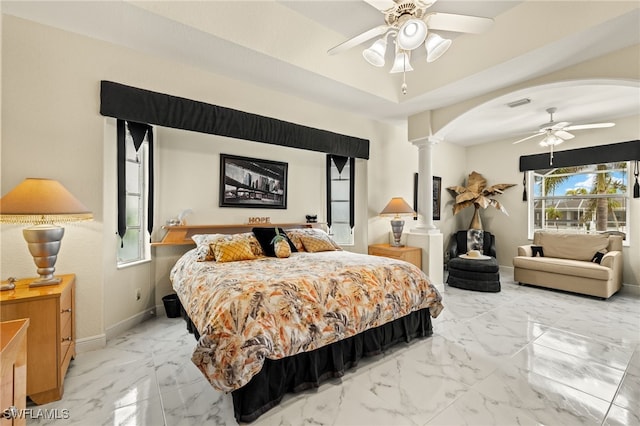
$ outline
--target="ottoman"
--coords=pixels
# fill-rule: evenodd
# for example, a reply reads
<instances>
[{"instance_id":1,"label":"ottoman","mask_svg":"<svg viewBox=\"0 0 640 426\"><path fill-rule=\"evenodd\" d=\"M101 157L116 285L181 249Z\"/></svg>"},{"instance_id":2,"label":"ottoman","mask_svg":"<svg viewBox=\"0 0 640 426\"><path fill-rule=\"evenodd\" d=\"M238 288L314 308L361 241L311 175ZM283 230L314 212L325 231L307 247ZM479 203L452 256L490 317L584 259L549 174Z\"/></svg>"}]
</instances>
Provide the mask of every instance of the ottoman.
<instances>
[{"instance_id":1,"label":"ottoman","mask_svg":"<svg viewBox=\"0 0 640 426\"><path fill-rule=\"evenodd\" d=\"M487 292L499 292L501 289L499 273L499 267L496 258L492 257L479 259L457 257L450 260L448 264L449 274L447 280L447 284L451 286L463 289Z\"/></svg>"}]
</instances>

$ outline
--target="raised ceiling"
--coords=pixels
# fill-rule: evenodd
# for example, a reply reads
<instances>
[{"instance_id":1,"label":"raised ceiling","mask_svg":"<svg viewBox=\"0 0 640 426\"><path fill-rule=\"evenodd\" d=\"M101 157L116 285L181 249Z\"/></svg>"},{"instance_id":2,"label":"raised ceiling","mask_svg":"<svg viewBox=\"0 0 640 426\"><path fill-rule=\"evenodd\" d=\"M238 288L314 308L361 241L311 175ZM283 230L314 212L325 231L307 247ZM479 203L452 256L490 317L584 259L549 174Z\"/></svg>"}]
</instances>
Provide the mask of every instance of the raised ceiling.
<instances>
[{"instance_id":1,"label":"raised ceiling","mask_svg":"<svg viewBox=\"0 0 640 426\"><path fill-rule=\"evenodd\" d=\"M389 74L387 68L374 68L363 60L361 53L372 41L338 55L328 55L327 50L343 41L383 22L383 15L365 1L323 1L180 1L164 2L142 1L68 2L4 1L0 3L3 12L199 67L209 71L270 88L378 120L402 121L419 112L441 108L506 88L627 47L640 45L640 7L638 1L474 1L440 0L429 10L489 17L496 21L487 33L479 35L453 34L454 44L437 62L427 63L419 53L413 59L414 71L407 74L408 95L400 93L402 74ZM579 123L599 121L640 114L640 75L635 82L619 85L585 81L574 84L539 85L501 96L463 115L446 132L446 140L463 145L519 136L547 121L546 107L558 107L557 119ZM530 104L515 109L503 104L520 96L530 98Z\"/></svg>"}]
</instances>

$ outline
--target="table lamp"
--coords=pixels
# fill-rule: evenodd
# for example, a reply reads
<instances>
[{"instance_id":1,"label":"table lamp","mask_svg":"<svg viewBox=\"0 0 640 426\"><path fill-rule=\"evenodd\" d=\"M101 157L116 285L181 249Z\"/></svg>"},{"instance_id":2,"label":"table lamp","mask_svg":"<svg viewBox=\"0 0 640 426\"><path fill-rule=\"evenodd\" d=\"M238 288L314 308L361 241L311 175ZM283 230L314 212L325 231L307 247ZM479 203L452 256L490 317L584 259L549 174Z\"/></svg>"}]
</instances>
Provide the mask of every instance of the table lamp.
<instances>
[{"instance_id":1,"label":"table lamp","mask_svg":"<svg viewBox=\"0 0 640 426\"><path fill-rule=\"evenodd\" d=\"M53 223L91 220L94 215L60 183L52 179L27 178L12 190L0 198L0 223L33 224L22 231L37 268L39 278L30 283L30 287L36 286L56 284L60 282L60 278L54 277L55 265L64 232L64 228Z\"/></svg>"},{"instance_id":2,"label":"table lamp","mask_svg":"<svg viewBox=\"0 0 640 426\"><path fill-rule=\"evenodd\" d=\"M380 213L380 215L394 215L394 218L390 221L394 238L394 242L393 246L402 247L400 242L404 225L404 220L399 216L401 215L416 214L412 207L401 197L393 197L391 200Z\"/></svg>"}]
</instances>

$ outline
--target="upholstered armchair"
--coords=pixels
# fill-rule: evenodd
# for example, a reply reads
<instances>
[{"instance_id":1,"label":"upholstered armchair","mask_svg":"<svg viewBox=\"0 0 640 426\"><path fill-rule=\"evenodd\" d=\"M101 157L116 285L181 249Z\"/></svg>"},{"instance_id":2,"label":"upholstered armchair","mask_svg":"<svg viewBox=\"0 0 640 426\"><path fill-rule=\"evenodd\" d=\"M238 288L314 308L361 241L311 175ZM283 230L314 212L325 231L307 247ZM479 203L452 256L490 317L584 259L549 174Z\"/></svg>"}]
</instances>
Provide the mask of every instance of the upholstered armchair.
<instances>
[{"instance_id":1,"label":"upholstered armchair","mask_svg":"<svg viewBox=\"0 0 640 426\"><path fill-rule=\"evenodd\" d=\"M457 258L459 255L467 253L468 250L467 245L467 230L461 230L452 235L448 245L449 259ZM484 238L483 239L483 247L482 254L496 258L495 236L487 231L483 231Z\"/></svg>"},{"instance_id":2,"label":"upholstered armchair","mask_svg":"<svg viewBox=\"0 0 640 426\"><path fill-rule=\"evenodd\" d=\"M459 231L452 235L448 248L449 255L447 284L452 287L485 292L497 292L501 291L499 268L496 258L495 236L487 231L478 232L474 230ZM465 255L471 250L478 250L483 256L472 258Z\"/></svg>"}]
</instances>

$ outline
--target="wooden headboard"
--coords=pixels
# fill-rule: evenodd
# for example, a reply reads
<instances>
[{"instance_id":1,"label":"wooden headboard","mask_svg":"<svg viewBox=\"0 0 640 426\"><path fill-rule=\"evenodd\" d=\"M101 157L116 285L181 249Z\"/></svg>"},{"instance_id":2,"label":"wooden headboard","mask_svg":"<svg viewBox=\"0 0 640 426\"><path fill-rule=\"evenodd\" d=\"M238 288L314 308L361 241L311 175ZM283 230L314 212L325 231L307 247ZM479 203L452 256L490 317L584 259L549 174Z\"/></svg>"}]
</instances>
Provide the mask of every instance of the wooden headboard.
<instances>
[{"instance_id":1,"label":"wooden headboard","mask_svg":"<svg viewBox=\"0 0 640 426\"><path fill-rule=\"evenodd\" d=\"M324 228L326 224L320 223L280 223L276 224L266 223L258 224L237 224L215 225L187 225L165 226L162 227L166 232L161 241L151 243L152 246L194 245L195 244L191 238L193 235L218 233L223 234L230 234L248 232L255 227L264 227L268 228L277 227L285 229L292 228Z\"/></svg>"}]
</instances>

